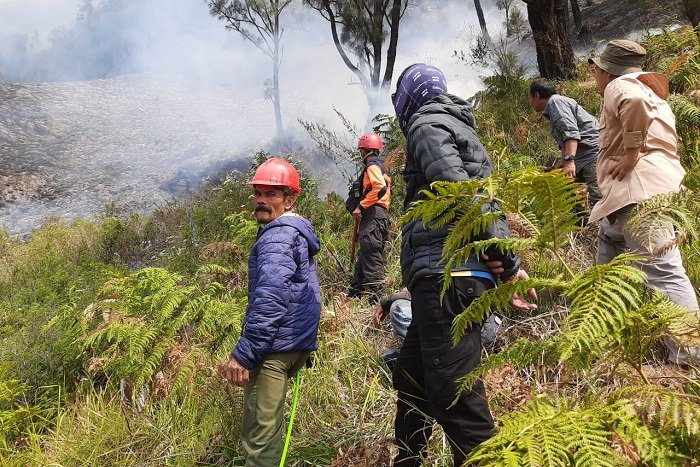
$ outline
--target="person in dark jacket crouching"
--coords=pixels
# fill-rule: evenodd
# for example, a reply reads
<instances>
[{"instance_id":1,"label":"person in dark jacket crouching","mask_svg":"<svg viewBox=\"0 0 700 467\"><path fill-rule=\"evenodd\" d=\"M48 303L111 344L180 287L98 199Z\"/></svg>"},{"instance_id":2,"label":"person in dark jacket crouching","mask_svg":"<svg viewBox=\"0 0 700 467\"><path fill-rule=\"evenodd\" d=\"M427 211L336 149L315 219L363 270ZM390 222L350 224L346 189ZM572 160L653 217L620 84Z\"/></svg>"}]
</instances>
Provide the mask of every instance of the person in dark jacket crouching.
<instances>
[{"instance_id":1,"label":"person in dark jacket crouching","mask_svg":"<svg viewBox=\"0 0 700 467\"><path fill-rule=\"evenodd\" d=\"M230 384L244 387L244 407L241 440L246 452L246 466L270 466L279 464L282 454L283 412L288 378L293 376L305 363L313 350L317 349L317 335L321 309L319 285L314 257L320 251L320 242L307 219L290 212L300 191L298 174L292 165L281 159L271 158L261 165L249 183L255 190L254 200L256 217L261 227L249 257L248 272L248 304L241 337L227 362L222 365L222 374Z\"/></svg>"},{"instance_id":2,"label":"person in dark jacket crouching","mask_svg":"<svg viewBox=\"0 0 700 467\"><path fill-rule=\"evenodd\" d=\"M501 253L495 248L486 252L490 261L501 261L504 270L497 279L486 264L473 257L454 268L452 284L441 301L440 295L444 265L440 260L445 239L448 233L446 228L431 230L418 221L405 223L402 229L401 265L403 281L411 293L413 317L393 372L393 387L398 390L395 430L398 452L394 466L419 466L435 420L443 427L453 452L454 466L461 466L470 450L494 434L494 424L481 380L457 398L460 378L474 369L480 361L480 325L475 323L456 346L451 342L451 322L477 297L487 290L496 286L496 280L509 281L528 278L517 256ZM406 186L405 208L420 197L419 193L436 181L456 181L488 177L492 172L492 164L475 131L475 122L471 106L461 98L448 94L444 74L435 67L420 63L409 66L400 76L392 99L400 126L407 138L406 161L404 171ZM481 238L506 237L510 234L503 218L482 234ZM527 309L536 307L521 296L514 296L511 302L516 308ZM483 206L485 210L499 210L498 206L494 204ZM536 298L535 290L530 290L530 297Z\"/></svg>"}]
</instances>

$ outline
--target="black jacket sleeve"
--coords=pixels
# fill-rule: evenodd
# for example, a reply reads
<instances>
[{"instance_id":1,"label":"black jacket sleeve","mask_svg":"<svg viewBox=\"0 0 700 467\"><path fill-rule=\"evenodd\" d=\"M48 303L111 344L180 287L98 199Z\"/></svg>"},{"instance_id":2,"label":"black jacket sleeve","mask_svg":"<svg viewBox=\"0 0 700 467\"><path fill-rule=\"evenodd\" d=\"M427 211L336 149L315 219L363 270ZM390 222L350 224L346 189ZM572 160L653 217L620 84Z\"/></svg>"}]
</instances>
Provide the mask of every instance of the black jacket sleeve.
<instances>
[{"instance_id":1,"label":"black jacket sleeve","mask_svg":"<svg viewBox=\"0 0 700 467\"><path fill-rule=\"evenodd\" d=\"M505 281L515 275L522 265L521 261L518 256L512 253L504 253L496 247L492 246L485 251L488 256L490 261L501 261L505 272L500 274L500 280ZM501 238L510 238L509 229L506 220L505 215L501 215L499 219L493 223L488 229L481 234L480 239ZM484 204L484 212L495 212L500 210L498 203L494 202Z\"/></svg>"}]
</instances>

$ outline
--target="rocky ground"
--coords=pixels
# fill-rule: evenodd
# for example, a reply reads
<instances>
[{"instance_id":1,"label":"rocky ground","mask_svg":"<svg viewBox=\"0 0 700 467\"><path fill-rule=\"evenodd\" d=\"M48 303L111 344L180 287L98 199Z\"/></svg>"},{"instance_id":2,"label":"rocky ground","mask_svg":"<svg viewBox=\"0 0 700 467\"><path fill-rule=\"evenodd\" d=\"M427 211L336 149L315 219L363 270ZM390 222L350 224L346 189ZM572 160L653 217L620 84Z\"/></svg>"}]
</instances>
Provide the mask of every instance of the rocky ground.
<instances>
[{"instance_id":1,"label":"rocky ground","mask_svg":"<svg viewBox=\"0 0 700 467\"><path fill-rule=\"evenodd\" d=\"M578 36L581 43L594 45L598 42L606 42L612 39L621 38L638 39L645 34L659 32L662 28L680 24L687 24L688 20L685 16L681 0L578 0L581 7L583 27Z\"/></svg>"}]
</instances>

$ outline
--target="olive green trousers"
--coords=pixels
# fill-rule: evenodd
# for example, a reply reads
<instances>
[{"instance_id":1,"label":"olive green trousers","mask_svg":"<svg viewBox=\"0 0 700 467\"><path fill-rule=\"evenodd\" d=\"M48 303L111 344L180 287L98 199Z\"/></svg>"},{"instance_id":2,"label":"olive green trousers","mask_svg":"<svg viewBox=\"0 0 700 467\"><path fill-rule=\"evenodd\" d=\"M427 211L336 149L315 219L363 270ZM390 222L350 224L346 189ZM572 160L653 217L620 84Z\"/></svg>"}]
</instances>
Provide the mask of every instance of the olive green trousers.
<instances>
[{"instance_id":1,"label":"olive green trousers","mask_svg":"<svg viewBox=\"0 0 700 467\"><path fill-rule=\"evenodd\" d=\"M279 465L283 449L283 441L282 437L284 416L284 410L288 379L294 376L304 365L312 351L293 352L269 354L258 368L250 372L250 378L244 389L244 405L241 441L246 452L246 467L273 467Z\"/></svg>"}]
</instances>

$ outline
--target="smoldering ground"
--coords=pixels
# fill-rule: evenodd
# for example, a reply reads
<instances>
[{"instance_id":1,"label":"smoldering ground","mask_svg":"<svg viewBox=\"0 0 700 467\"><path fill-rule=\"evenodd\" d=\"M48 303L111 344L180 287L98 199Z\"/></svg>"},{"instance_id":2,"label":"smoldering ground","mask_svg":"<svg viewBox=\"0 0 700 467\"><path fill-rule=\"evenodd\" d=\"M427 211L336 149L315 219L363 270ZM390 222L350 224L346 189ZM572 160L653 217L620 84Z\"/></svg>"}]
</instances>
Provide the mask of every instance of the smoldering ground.
<instances>
[{"instance_id":1,"label":"smoldering ground","mask_svg":"<svg viewBox=\"0 0 700 467\"><path fill-rule=\"evenodd\" d=\"M122 211L148 210L198 187L207 178L234 168L245 168L248 158L261 148L269 148L275 134L272 103L265 99L265 81L271 74L271 60L236 33L225 30L223 23L209 15L205 0L92 0L8 0L0 4L3 27L0 36L0 223L15 233L27 233L47 216L89 217L100 213L109 202ZM328 24L314 12L296 4L283 14L283 58L281 72L281 102L285 129L300 145L311 147L296 119L325 122L332 128L342 130L334 107L361 129L367 119L368 109L364 93L353 74L344 66L332 42ZM443 67L453 92L467 96L479 88L479 70L471 70L451 57L453 50L468 48L467 35L478 28L472 2L426 0L412 5L402 23L395 77L408 64L423 60ZM499 29L502 13L484 3L492 31ZM326 167L314 167L313 175L332 180L339 178L331 163ZM391 113L388 98L384 112Z\"/></svg>"}]
</instances>

